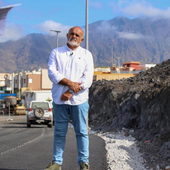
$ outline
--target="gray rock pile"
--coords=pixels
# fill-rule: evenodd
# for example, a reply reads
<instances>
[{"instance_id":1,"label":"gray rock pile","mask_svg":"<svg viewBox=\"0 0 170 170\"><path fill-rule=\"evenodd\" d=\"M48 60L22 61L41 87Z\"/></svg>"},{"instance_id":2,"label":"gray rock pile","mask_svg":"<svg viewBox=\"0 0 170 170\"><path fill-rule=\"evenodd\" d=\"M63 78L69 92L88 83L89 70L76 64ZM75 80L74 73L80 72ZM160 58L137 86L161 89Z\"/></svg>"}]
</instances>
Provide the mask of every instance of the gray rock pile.
<instances>
[{"instance_id":1,"label":"gray rock pile","mask_svg":"<svg viewBox=\"0 0 170 170\"><path fill-rule=\"evenodd\" d=\"M116 80L109 81L105 80L94 82L90 89L90 95L89 104L90 102L89 119L91 128L95 130L110 131L120 130L124 129L125 132L128 136L130 132L138 140L138 144L140 148L143 153L144 157L150 164L150 166L156 166L159 162L159 166L166 166L170 165L170 60L168 60L146 71L140 72L137 76L126 79Z\"/></svg>"}]
</instances>

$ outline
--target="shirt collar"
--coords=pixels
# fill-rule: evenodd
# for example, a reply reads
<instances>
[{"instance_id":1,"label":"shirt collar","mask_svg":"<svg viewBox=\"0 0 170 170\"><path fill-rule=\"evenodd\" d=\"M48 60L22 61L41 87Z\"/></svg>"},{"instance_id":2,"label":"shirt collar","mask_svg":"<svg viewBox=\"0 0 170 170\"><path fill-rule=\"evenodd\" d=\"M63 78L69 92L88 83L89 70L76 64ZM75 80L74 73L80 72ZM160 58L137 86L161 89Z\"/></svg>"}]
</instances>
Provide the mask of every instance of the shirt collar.
<instances>
[{"instance_id":1,"label":"shirt collar","mask_svg":"<svg viewBox=\"0 0 170 170\"><path fill-rule=\"evenodd\" d=\"M66 47L67 55L71 56L70 55L72 56L74 53L74 55L79 51L80 47L79 45L75 50L70 49L66 44Z\"/></svg>"}]
</instances>

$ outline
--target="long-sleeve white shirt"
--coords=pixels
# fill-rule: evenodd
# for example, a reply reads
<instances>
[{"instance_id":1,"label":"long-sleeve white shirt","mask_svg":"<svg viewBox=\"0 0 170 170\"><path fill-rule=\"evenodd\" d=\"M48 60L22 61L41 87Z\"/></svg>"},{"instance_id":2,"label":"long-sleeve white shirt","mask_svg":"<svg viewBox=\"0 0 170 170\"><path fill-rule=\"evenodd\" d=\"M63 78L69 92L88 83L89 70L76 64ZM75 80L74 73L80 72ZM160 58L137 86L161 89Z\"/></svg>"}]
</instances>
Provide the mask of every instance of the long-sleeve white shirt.
<instances>
[{"instance_id":1,"label":"long-sleeve white shirt","mask_svg":"<svg viewBox=\"0 0 170 170\"><path fill-rule=\"evenodd\" d=\"M72 51L67 45L53 49L49 57L48 66L48 75L51 81L53 82L52 93L54 103L59 104L78 105L83 103L87 101L88 99L88 94L90 85L91 86L93 78L94 67L92 54L87 50L79 46L76 50ZM63 93L67 91L69 87L64 85L60 85L59 82L64 78L66 78L74 82L78 82L82 83L81 85L82 89L79 93L74 93L70 100L66 101L61 101L61 97Z\"/></svg>"}]
</instances>

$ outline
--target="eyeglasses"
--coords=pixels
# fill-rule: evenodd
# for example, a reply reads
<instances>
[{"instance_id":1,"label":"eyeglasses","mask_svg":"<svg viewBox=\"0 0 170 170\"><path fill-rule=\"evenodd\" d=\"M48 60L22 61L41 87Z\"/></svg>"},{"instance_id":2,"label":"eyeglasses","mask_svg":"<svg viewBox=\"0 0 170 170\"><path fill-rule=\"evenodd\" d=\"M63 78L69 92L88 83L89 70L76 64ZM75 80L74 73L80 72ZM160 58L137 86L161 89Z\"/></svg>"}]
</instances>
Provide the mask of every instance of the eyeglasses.
<instances>
[{"instance_id":1,"label":"eyeglasses","mask_svg":"<svg viewBox=\"0 0 170 170\"><path fill-rule=\"evenodd\" d=\"M73 36L75 35L76 37L80 37L80 35L78 34L76 34L72 32L72 33L69 34Z\"/></svg>"}]
</instances>

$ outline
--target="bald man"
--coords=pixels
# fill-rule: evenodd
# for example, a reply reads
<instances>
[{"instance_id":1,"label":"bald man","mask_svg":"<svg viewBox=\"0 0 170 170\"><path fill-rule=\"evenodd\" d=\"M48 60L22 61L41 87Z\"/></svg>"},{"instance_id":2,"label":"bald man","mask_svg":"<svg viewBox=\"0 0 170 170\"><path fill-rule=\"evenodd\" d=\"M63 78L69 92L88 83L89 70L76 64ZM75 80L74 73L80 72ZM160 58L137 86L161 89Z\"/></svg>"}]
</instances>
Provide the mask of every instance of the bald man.
<instances>
[{"instance_id":1,"label":"bald man","mask_svg":"<svg viewBox=\"0 0 170 170\"><path fill-rule=\"evenodd\" d=\"M53 83L52 91L53 101L54 125L54 130L53 153L53 158L52 162L47 166L45 170L61 170L61 166L63 161L63 154L65 146L67 130L68 130L69 116L71 116L76 136L77 143L78 157L78 163L80 167L80 170L90 170L89 161L89 140L87 126L87 115L89 109L88 98L89 89L92 83L94 70L93 59L92 55L89 51L79 46L84 39L84 32L80 27L76 26L76 27L71 28L67 34L67 45L53 49L49 57L48 66L48 74L50 79Z\"/></svg>"}]
</instances>

